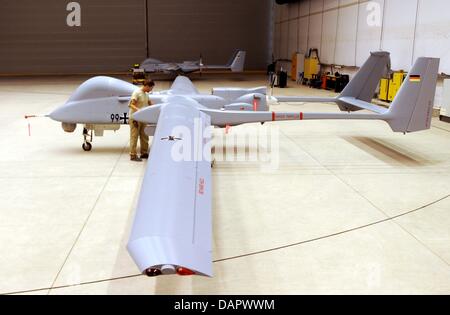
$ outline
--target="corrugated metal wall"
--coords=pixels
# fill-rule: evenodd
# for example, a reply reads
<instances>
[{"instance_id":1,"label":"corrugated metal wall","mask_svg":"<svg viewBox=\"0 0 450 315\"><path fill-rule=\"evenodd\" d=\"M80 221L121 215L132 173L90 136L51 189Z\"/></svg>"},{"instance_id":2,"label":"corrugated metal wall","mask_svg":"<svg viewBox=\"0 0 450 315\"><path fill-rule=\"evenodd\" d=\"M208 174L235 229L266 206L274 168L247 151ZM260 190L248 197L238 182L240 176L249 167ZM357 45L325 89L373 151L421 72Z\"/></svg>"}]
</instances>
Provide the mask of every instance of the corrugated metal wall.
<instances>
[{"instance_id":1,"label":"corrugated metal wall","mask_svg":"<svg viewBox=\"0 0 450 315\"><path fill-rule=\"evenodd\" d=\"M391 54L392 66L394 70L409 70L417 58L422 56L437 57L441 58L440 71L450 74L450 20L449 16L450 6L450 1L446 0L302 0L297 3L286 5L277 5L275 11L275 28L274 45L275 55L279 58L290 58L295 51L307 52L309 48L319 48L321 61L328 64L336 64L348 66L361 66L365 61L370 51L381 50L388 50Z\"/></svg>"},{"instance_id":2,"label":"corrugated metal wall","mask_svg":"<svg viewBox=\"0 0 450 315\"><path fill-rule=\"evenodd\" d=\"M142 61L148 55L169 61L196 60L202 52L207 63L225 63L236 47L248 50L247 69L264 69L269 59L271 40L271 12L272 4L270 0L132 0L76 0L81 6L81 27L69 27L66 22L68 14L67 6L72 0L0 0L0 74L57 73L104 73L122 71L127 71L133 63ZM146 7L148 7L148 16L146 20Z\"/></svg>"}]
</instances>

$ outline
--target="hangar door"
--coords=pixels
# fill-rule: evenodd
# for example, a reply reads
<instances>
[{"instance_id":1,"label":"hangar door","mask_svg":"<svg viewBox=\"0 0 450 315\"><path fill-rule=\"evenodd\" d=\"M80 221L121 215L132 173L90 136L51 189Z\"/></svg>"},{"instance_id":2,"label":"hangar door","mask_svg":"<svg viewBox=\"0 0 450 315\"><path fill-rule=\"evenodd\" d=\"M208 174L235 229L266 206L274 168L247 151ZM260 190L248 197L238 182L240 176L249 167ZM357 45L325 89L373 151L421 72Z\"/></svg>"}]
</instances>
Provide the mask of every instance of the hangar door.
<instances>
[{"instance_id":1,"label":"hangar door","mask_svg":"<svg viewBox=\"0 0 450 315\"><path fill-rule=\"evenodd\" d=\"M265 69L271 57L272 0L148 0L149 27L148 31L150 55L156 58L176 61L195 60L202 54L204 58L204 62L208 64L222 64L227 62L235 49L243 49L247 51L246 69Z\"/></svg>"},{"instance_id":2,"label":"hangar door","mask_svg":"<svg viewBox=\"0 0 450 315\"><path fill-rule=\"evenodd\" d=\"M79 0L75 2L67 0L0 0L0 74L57 73L96 73L120 71L126 71L133 63L141 61L146 55L146 26L145 0Z\"/></svg>"}]
</instances>

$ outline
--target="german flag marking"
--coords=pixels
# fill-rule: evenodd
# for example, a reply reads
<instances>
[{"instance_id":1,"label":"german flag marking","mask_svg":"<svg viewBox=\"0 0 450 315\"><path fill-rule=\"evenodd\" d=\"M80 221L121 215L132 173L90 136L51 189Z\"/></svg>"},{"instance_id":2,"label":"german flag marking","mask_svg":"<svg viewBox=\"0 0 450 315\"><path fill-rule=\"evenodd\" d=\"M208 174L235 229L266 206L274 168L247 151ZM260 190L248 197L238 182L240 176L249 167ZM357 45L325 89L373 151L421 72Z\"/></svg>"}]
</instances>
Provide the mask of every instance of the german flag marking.
<instances>
[{"instance_id":1,"label":"german flag marking","mask_svg":"<svg viewBox=\"0 0 450 315\"><path fill-rule=\"evenodd\" d=\"M411 82L421 82L421 76L419 75L410 75L409 80Z\"/></svg>"}]
</instances>

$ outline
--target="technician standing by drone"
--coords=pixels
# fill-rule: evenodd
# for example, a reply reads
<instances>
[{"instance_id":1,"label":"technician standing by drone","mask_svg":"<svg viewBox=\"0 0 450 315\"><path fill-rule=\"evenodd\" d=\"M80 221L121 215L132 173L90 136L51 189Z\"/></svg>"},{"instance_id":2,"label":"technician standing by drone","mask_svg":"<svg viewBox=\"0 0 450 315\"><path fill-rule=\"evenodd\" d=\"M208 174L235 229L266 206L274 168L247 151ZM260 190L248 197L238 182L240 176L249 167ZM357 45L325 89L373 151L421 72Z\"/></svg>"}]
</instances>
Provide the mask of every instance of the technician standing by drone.
<instances>
[{"instance_id":1,"label":"technician standing by drone","mask_svg":"<svg viewBox=\"0 0 450 315\"><path fill-rule=\"evenodd\" d=\"M140 162L144 159L148 159L149 155L149 137L145 134L145 130L146 124L133 120L133 114L143 108L147 106L151 106L152 104L147 93L150 93L153 89L155 85L154 81L150 80L146 80L141 88L135 90L131 97L131 100L129 105L130 111L130 160L133 161ZM137 151L137 147L138 137L140 140L140 150L141 154L138 158Z\"/></svg>"}]
</instances>

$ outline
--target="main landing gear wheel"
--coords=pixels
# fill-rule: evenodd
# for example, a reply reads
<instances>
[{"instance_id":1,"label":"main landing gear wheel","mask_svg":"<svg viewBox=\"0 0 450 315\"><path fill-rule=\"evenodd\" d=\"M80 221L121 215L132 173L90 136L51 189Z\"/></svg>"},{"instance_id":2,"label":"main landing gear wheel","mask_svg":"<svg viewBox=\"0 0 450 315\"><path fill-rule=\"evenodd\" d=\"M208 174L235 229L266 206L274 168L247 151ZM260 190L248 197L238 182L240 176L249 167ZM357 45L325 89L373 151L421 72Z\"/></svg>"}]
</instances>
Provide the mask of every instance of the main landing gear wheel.
<instances>
[{"instance_id":1,"label":"main landing gear wheel","mask_svg":"<svg viewBox=\"0 0 450 315\"><path fill-rule=\"evenodd\" d=\"M88 142L84 143L83 143L82 147L84 151L88 152L92 150L92 144Z\"/></svg>"}]
</instances>

